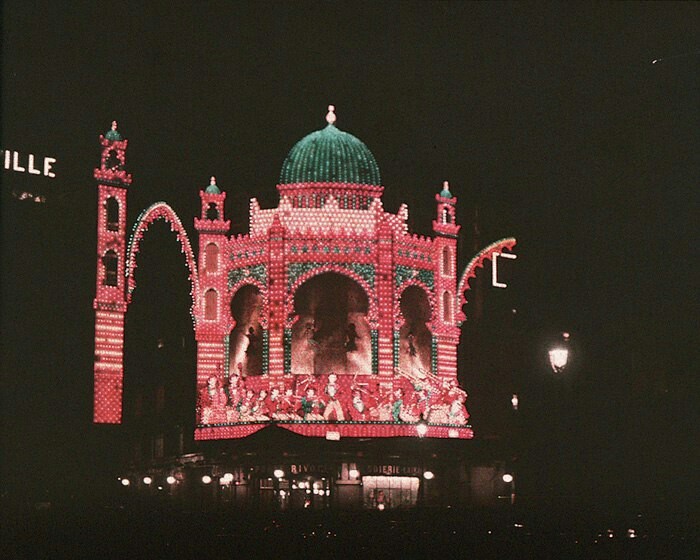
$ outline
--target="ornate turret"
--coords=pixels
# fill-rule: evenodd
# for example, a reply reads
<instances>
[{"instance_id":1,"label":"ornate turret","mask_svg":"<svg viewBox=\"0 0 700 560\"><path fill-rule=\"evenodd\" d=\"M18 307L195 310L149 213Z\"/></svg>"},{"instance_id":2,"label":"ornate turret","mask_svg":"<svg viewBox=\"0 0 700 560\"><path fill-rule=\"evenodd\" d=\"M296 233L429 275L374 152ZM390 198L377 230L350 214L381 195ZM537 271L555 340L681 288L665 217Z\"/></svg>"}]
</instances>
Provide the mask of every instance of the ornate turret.
<instances>
[{"instance_id":1,"label":"ornate turret","mask_svg":"<svg viewBox=\"0 0 700 560\"><path fill-rule=\"evenodd\" d=\"M434 196L437 202L437 219L433 221L433 229L436 234L452 237L456 237L459 231L460 226L456 224L456 206L457 198L453 196L449 189L449 181L444 181L442 191Z\"/></svg>"},{"instance_id":2,"label":"ornate turret","mask_svg":"<svg viewBox=\"0 0 700 560\"><path fill-rule=\"evenodd\" d=\"M213 175L210 179L210 183L205 190L200 191L201 207L201 219L195 219L195 227L199 232L222 233L227 233L230 227L230 221L224 219L224 202L226 197L226 193L221 191L216 183L216 179Z\"/></svg>"},{"instance_id":3,"label":"ornate turret","mask_svg":"<svg viewBox=\"0 0 700 560\"><path fill-rule=\"evenodd\" d=\"M95 381L94 404L94 422L117 423L121 421L121 405L123 362L123 339L124 317L127 306L125 284L127 189L133 178L125 171L127 142L117 129L117 122L113 121L110 130L100 137L101 152L100 167L94 170L94 177L98 184L97 202L98 208L96 280L96 290L93 305L96 314L95 323L95 353L94 376Z\"/></svg>"}]
</instances>

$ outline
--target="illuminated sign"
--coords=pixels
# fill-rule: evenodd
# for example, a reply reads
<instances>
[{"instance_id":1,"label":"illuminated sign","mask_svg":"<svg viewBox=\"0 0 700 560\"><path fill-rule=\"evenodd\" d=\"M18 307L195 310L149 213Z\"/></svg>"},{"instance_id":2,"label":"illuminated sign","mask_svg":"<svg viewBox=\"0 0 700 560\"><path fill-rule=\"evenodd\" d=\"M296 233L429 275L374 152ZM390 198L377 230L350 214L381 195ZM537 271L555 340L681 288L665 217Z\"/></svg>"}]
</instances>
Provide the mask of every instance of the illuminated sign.
<instances>
[{"instance_id":1,"label":"illuminated sign","mask_svg":"<svg viewBox=\"0 0 700 560\"><path fill-rule=\"evenodd\" d=\"M36 156L33 154L23 154L18 151L3 149L3 155L4 169L9 170L14 172L25 173L32 175L41 175L52 178L57 176L52 170L53 165L57 162L56 158L44 156Z\"/></svg>"},{"instance_id":2,"label":"illuminated sign","mask_svg":"<svg viewBox=\"0 0 700 560\"><path fill-rule=\"evenodd\" d=\"M514 260L518 257L514 254L510 253L503 253L495 251L492 254L492 286L502 288L506 288L508 284L498 281L498 257Z\"/></svg>"}]
</instances>

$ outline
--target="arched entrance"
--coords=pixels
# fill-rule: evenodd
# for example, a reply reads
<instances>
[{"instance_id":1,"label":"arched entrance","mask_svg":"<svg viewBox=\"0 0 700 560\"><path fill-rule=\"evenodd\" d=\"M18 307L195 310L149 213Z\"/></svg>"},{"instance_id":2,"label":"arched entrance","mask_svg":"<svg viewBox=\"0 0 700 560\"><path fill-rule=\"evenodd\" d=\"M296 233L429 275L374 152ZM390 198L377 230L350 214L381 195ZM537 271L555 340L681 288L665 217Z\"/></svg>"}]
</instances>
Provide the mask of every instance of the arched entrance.
<instances>
[{"instance_id":1,"label":"arched entrance","mask_svg":"<svg viewBox=\"0 0 700 560\"><path fill-rule=\"evenodd\" d=\"M399 368L410 374L418 374L430 372L431 368L432 335L426 324L431 320L431 309L428 297L425 291L417 286L413 285L406 288L401 295L400 302L400 309L404 321L399 331Z\"/></svg>"},{"instance_id":2,"label":"arched entrance","mask_svg":"<svg viewBox=\"0 0 700 560\"><path fill-rule=\"evenodd\" d=\"M369 304L367 295L357 282L341 274L330 272L312 277L298 288L294 296L294 313L297 318L292 329L291 352L292 374L371 374L371 340L370 329L367 319Z\"/></svg>"},{"instance_id":3,"label":"arched entrance","mask_svg":"<svg viewBox=\"0 0 700 560\"><path fill-rule=\"evenodd\" d=\"M262 337L263 333L260 318L263 300L260 291L256 285L247 285L240 288L233 297L231 303L231 314L235 322L235 326L229 336L229 375L239 375L243 377L262 375L263 371L262 362L263 350Z\"/></svg>"}]
</instances>

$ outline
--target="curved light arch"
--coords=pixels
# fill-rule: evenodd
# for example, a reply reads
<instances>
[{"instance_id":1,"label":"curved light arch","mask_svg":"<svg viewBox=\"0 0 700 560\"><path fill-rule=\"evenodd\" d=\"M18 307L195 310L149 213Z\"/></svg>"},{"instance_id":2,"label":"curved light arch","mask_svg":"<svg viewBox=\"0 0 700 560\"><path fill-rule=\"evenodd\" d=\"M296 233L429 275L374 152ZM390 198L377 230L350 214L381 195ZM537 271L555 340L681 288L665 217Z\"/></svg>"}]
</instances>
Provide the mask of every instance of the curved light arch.
<instances>
[{"instance_id":1,"label":"curved light arch","mask_svg":"<svg viewBox=\"0 0 700 560\"><path fill-rule=\"evenodd\" d=\"M198 315L197 312L200 307L199 296L199 283L196 262L187 233L175 211L166 203L161 201L154 204L142 211L135 223L128 245L125 273L127 280L127 303L131 302L132 295L136 287L136 280L134 275L137 264L136 260L144 234L155 220L163 220L169 223L171 231L175 232L177 240L181 246L182 252L185 256L186 265L189 269L189 279L192 286L191 291L192 302L191 313L194 321Z\"/></svg>"},{"instance_id":2,"label":"curved light arch","mask_svg":"<svg viewBox=\"0 0 700 560\"><path fill-rule=\"evenodd\" d=\"M286 309L287 317L287 328L291 327L294 322L294 309L297 290L307 281L316 276L327 273L332 272L345 276L356 282L363 290L368 299L368 309L367 320L371 328L376 328L378 321L378 312L376 299L374 295L374 290L371 288L366 280L356 273L341 266L335 266L331 264L318 267L308 271L298 277L291 287L289 291L290 296L287 301Z\"/></svg>"},{"instance_id":3,"label":"curved light arch","mask_svg":"<svg viewBox=\"0 0 700 560\"><path fill-rule=\"evenodd\" d=\"M471 260L466 267L462 275L458 284L457 293L455 298L456 306L454 317L459 325L467 319L463 309L467 302L465 292L472 288L469 284L470 279L476 277L477 268L483 268L485 260L492 260L494 252L501 252L505 250L512 251L518 241L514 238L510 237L496 241L487 246L477 253Z\"/></svg>"}]
</instances>

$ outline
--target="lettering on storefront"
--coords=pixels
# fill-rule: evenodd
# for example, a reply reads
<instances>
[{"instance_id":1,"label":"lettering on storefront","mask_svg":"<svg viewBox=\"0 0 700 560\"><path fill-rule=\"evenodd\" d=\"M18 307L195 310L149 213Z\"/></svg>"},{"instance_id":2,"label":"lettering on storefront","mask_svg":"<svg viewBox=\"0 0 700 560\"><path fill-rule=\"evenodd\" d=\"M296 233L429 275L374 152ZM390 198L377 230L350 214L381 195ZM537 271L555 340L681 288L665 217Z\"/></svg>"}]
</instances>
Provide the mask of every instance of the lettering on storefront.
<instances>
[{"instance_id":1,"label":"lettering on storefront","mask_svg":"<svg viewBox=\"0 0 700 560\"><path fill-rule=\"evenodd\" d=\"M421 472L420 468L416 466L396 465L370 465L358 466L359 471L363 475L409 476L420 476ZM289 466L289 473L293 475L315 474L324 475L328 475L333 469L327 465L315 464L293 464Z\"/></svg>"},{"instance_id":2,"label":"lettering on storefront","mask_svg":"<svg viewBox=\"0 0 700 560\"><path fill-rule=\"evenodd\" d=\"M419 476L421 472L420 468L416 466L390 465L367 465L360 469L362 474L375 475L400 476Z\"/></svg>"}]
</instances>

